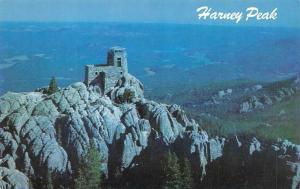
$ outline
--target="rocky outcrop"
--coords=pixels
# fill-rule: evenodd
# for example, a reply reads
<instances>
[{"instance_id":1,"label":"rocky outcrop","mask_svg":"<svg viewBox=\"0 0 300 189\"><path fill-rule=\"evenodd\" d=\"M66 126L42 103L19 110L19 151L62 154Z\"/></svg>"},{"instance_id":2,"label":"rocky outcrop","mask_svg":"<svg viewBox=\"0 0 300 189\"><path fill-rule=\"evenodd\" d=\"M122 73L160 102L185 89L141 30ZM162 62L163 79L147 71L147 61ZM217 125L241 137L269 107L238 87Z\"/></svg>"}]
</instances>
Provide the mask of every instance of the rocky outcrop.
<instances>
[{"instance_id":1,"label":"rocky outcrop","mask_svg":"<svg viewBox=\"0 0 300 189\"><path fill-rule=\"evenodd\" d=\"M122 76L122 77L117 83L116 85L109 93L110 98L114 101L120 103L129 102L133 102L138 101L138 100L143 98L144 96L143 92L144 88L141 82L134 77L129 74L126 74Z\"/></svg>"},{"instance_id":2,"label":"rocky outcrop","mask_svg":"<svg viewBox=\"0 0 300 189\"><path fill-rule=\"evenodd\" d=\"M20 185L24 188L28 187L28 178L44 178L49 171L58 177L69 178L87 152L91 142L93 142L101 154L103 161L101 168L106 177L113 177L115 172L127 171L136 166L135 161L145 150L154 149L170 149L187 154L193 161L202 179L207 175L209 166L230 154L235 157L241 154L251 158L254 154L264 152L272 154L274 150L270 152L266 149L276 149L276 157L280 158L290 173L287 177L292 183L290 189L299 184L299 146L291 144L287 141L265 147L255 137L248 142L241 142L236 137L234 142L218 137L211 138L194 120L188 118L183 110L177 105L166 105L145 99L143 95L143 86L137 79L130 75L126 75L120 80L112 91L107 96L103 96L97 87L88 87L79 81L51 95L46 95L40 92L20 93L8 93L0 97L0 166L1 174L0 186L4 188L16 188Z\"/></svg>"},{"instance_id":3,"label":"rocky outcrop","mask_svg":"<svg viewBox=\"0 0 300 189\"><path fill-rule=\"evenodd\" d=\"M268 86L267 85L263 91L263 87L261 85L257 85L253 86L258 90L254 90L256 91L260 90L261 92L257 94L259 96L253 95L251 96L246 100L241 103L240 106L239 112L242 113L247 113L253 111L253 110L262 109L266 106L274 104L274 103L282 101L282 100L290 97L299 91L300 88L299 77L293 78L295 79L284 81L289 83L282 87L279 85L284 85L279 82Z\"/></svg>"},{"instance_id":4,"label":"rocky outcrop","mask_svg":"<svg viewBox=\"0 0 300 189\"><path fill-rule=\"evenodd\" d=\"M247 101L243 102L240 106L240 113L246 113L252 111L254 109L263 109L264 107L263 103L259 101L259 99L255 96L250 97Z\"/></svg>"},{"instance_id":5,"label":"rocky outcrop","mask_svg":"<svg viewBox=\"0 0 300 189\"><path fill-rule=\"evenodd\" d=\"M0 167L0 188L3 189L11 189L9 188L18 189L29 189L29 183L28 179L24 174L19 171L15 169L4 167Z\"/></svg>"}]
</instances>

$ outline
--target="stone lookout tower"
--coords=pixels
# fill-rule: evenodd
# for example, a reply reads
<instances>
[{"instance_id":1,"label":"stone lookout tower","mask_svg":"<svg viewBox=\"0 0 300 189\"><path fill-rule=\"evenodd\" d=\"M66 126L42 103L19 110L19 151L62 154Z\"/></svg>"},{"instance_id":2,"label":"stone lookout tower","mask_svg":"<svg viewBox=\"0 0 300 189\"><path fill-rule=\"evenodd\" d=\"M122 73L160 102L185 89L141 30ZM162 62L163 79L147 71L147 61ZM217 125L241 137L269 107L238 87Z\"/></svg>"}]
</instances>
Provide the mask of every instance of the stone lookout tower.
<instances>
[{"instance_id":1,"label":"stone lookout tower","mask_svg":"<svg viewBox=\"0 0 300 189\"><path fill-rule=\"evenodd\" d=\"M107 56L107 62L106 64L102 64L86 65L85 68L85 82L87 86L94 85L98 85L100 88L103 94L106 94L111 88L115 86L117 82L124 74L128 72L127 67L127 56L126 49L121 47L113 47L109 49Z\"/></svg>"}]
</instances>

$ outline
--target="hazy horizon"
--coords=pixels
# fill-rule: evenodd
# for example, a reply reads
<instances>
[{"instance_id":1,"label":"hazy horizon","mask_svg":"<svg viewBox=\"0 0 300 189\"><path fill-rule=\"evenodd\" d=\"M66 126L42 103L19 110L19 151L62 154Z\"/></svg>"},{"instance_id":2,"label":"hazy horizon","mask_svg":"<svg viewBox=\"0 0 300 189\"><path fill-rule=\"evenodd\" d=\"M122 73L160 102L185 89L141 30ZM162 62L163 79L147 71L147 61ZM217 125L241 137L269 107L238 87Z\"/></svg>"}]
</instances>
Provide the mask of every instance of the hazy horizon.
<instances>
[{"instance_id":1,"label":"hazy horizon","mask_svg":"<svg viewBox=\"0 0 300 189\"><path fill-rule=\"evenodd\" d=\"M0 21L29 22L101 22L132 23L161 23L184 24L217 25L250 26L292 27L300 27L300 22L298 21L300 17L300 0L288 0L282 3L282 0L251 0L247 1L227 0L188 0L184 1L180 0L168 0L164 1L154 0L144 0L140 1L134 0L121 1L117 0L65 0L61 1L55 0L0 0ZM243 11L250 6L255 6L263 11L271 11L275 8L278 8L278 19L274 21L263 21L261 22L254 20L237 24L233 22L202 20L198 20L196 9L200 6L208 6L218 11Z\"/></svg>"}]
</instances>

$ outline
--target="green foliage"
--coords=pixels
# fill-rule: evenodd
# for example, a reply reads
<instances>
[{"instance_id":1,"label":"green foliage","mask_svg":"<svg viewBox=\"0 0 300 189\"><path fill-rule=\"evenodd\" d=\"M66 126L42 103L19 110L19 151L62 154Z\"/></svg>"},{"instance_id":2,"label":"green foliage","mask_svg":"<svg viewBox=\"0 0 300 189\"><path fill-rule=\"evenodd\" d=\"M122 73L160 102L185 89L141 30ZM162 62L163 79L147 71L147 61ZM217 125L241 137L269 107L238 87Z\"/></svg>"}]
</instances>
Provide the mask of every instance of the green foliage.
<instances>
[{"instance_id":1,"label":"green foliage","mask_svg":"<svg viewBox=\"0 0 300 189\"><path fill-rule=\"evenodd\" d=\"M86 173L85 175L87 178L87 188L91 189L95 189L99 188L101 181L101 174L100 170L101 164L101 159L100 154L94 144L93 146L93 143L87 155Z\"/></svg>"},{"instance_id":2,"label":"green foliage","mask_svg":"<svg viewBox=\"0 0 300 189\"><path fill-rule=\"evenodd\" d=\"M211 135L214 136L214 135L218 135L222 134L224 127L223 129L223 125L222 120L216 117L209 114L201 114L194 116L196 120L200 123L201 127Z\"/></svg>"},{"instance_id":3,"label":"green foliage","mask_svg":"<svg viewBox=\"0 0 300 189\"><path fill-rule=\"evenodd\" d=\"M272 94L276 94L279 89L284 88L290 88L293 82L296 78L293 78L295 77L289 79L273 82L265 86L265 90L271 93Z\"/></svg>"},{"instance_id":4,"label":"green foliage","mask_svg":"<svg viewBox=\"0 0 300 189\"><path fill-rule=\"evenodd\" d=\"M254 135L259 138L270 140L277 140L277 138L283 138L295 143L299 143L300 139L299 114L299 108L300 98L299 91L279 101L272 98L274 95L278 95L278 91L283 88L292 89L295 78L269 83L262 83L263 87L262 89L258 91L245 93L244 89L251 87L256 83L249 83L242 84L240 88L236 85L224 84L223 89L232 88L234 92L233 93L228 100L220 101L220 104L201 107L202 102L209 100L219 89L214 90L212 93L201 88L196 90L197 93L194 95L188 92L186 96L175 95L172 103L183 104L187 104L187 103L199 105L199 107L183 106L189 116L197 121L203 129L213 136L216 135L226 137L243 134L250 135ZM246 114L239 114L240 103L244 101L250 96L255 96L260 99L264 94L273 100L273 105L267 105L262 109L257 109ZM206 115L201 113L206 112Z\"/></svg>"},{"instance_id":5,"label":"green foliage","mask_svg":"<svg viewBox=\"0 0 300 189\"><path fill-rule=\"evenodd\" d=\"M53 78L51 79L49 85L47 93L48 91L48 94L52 94L56 92L58 89L58 87L55 77L51 77Z\"/></svg>"},{"instance_id":6,"label":"green foliage","mask_svg":"<svg viewBox=\"0 0 300 189\"><path fill-rule=\"evenodd\" d=\"M34 184L34 179L30 176L28 176L28 180L29 184L28 182L29 188L30 189L36 188L34 186L35 182Z\"/></svg>"},{"instance_id":7,"label":"green foliage","mask_svg":"<svg viewBox=\"0 0 300 189\"><path fill-rule=\"evenodd\" d=\"M77 189L85 189L87 184L87 180L84 174L84 165L82 165L78 171L77 175L78 173L77 177L74 182L75 182L75 184L74 188Z\"/></svg>"},{"instance_id":8,"label":"green foliage","mask_svg":"<svg viewBox=\"0 0 300 189\"><path fill-rule=\"evenodd\" d=\"M180 170L180 166L176 154L169 151L165 156L164 169L164 182L163 189L181 189L182 183L182 178Z\"/></svg>"},{"instance_id":9,"label":"green foliage","mask_svg":"<svg viewBox=\"0 0 300 189\"><path fill-rule=\"evenodd\" d=\"M46 176L45 185L44 183L45 189L54 189L53 185L53 181L51 172L49 171L48 171Z\"/></svg>"},{"instance_id":10,"label":"green foliage","mask_svg":"<svg viewBox=\"0 0 300 189\"><path fill-rule=\"evenodd\" d=\"M193 187L193 181L191 165L190 161L186 158L185 157L183 161L182 172L182 187L180 188L185 189L192 189Z\"/></svg>"},{"instance_id":11,"label":"green foliage","mask_svg":"<svg viewBox=\"0 0 300 189\"><path fill-rule=\"evenodd\" d=\"M79 189L98 189L100 188L101 180L101 174L100 170L101 164L101 159L100 154L94 144L93 143L89 149L88 153L85 158L85 163L83 163L78 171L77 176L75 180L75 184L74 188Z\"/></svg>"}]
</instances>

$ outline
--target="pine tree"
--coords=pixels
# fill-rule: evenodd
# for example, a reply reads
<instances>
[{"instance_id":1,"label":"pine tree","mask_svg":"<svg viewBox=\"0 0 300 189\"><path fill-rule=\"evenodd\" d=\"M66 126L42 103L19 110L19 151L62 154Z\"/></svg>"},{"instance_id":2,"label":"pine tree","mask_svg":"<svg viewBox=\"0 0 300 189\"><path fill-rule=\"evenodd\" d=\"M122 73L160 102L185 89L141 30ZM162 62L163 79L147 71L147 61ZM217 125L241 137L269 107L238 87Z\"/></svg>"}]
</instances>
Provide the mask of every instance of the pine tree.
<instances>
[{"instance_id":1,"label":"pine tree","mask_svg":"<svg viewBox=\"0 0 300 189\"><path fill-rule=\"evenodd\" d=\"M191 165L190 161L186 158L185 157L183 161L182 172L182 184L181 188L184 189L192 189L193 187L193 181L191 169Z\"/></svg>"},{"instance_id":2,"label":"pine tree","mask_svg":"<svg viewBox=\"0 0 300 189\"><path fill-rule=\"evenodd\" d=\"M182 183L181 179L180 166L179 167L178 159L175 153L168 152L165 157L165 161L164 176L164 182L163 189L181 189Z\"/></svg>"},{"instance_id":3,"label":"pine tree","mask_svg":"<svg viewBox=\"0 0 300 189\"><path fill-rule=\"evenodd\" d=\"M74 188L77 189L85 189L86 187L86 178L84 174L84 170L83 166L79 169L77 175L78 173L76 180L75 178L75 183Z\"/></svg>"},{"instance_id":4,"label":"pine tree","mask_svg":"<svg viewBox=\"0 0 300 189\"><path fill-rule=\"evenodd\" d=\"M34 181L32 177L30 176L28 176L28 181L29 189L33 189L34 187Z\"/></svg>"},{"instance_id":5,"label":"pine tree","mask_svg":"<svg viewBox=\"0 0 300 189\"><path fill-rule=\"evenodd\" d=\"M101 171L100 173L101 159L100 154L94 144L92 142L92 144L87 155L86 174L85 176L87 177L87 188L92 189L97 189L100 187L101 181Z\"/></svg>"},{"instance_id":6,"label":"pine tree","mask_svg":"<svg viewBox=\"0 0 300 189\"><path fill-rule=\"evenodd\" d=\"M84 160L85 163L82 164L79 169L77 174L77 178L75 179L75 183L74 188L77 189L98 189L100 188L101 180L101 171L100 173L101 159L100 154L94 144L92 144Z\"/></svg>"},{"instance_id":7,"label":"pine tree","mask_svg":"<svg viewBox=\"0 0 300 189\"><path fill-rule=\"evenodd\" d=\"M47 93L48 91L48 94L52 94L56 92L58 89L57 83L55 77L51 77L53 78L51 79L49 85Z\"/></svg>"},{"instance_id":8,"label":"pine tree","mask_svg":"<svg viewBox=\"0 0 300 189\"><path fill-rule=\"evenodd\" d=\"M47 189L53 189L54 188L53 185L52 175L50 171L48 171L46 176L45 187Z\"/></svg>"}]
</instances>

